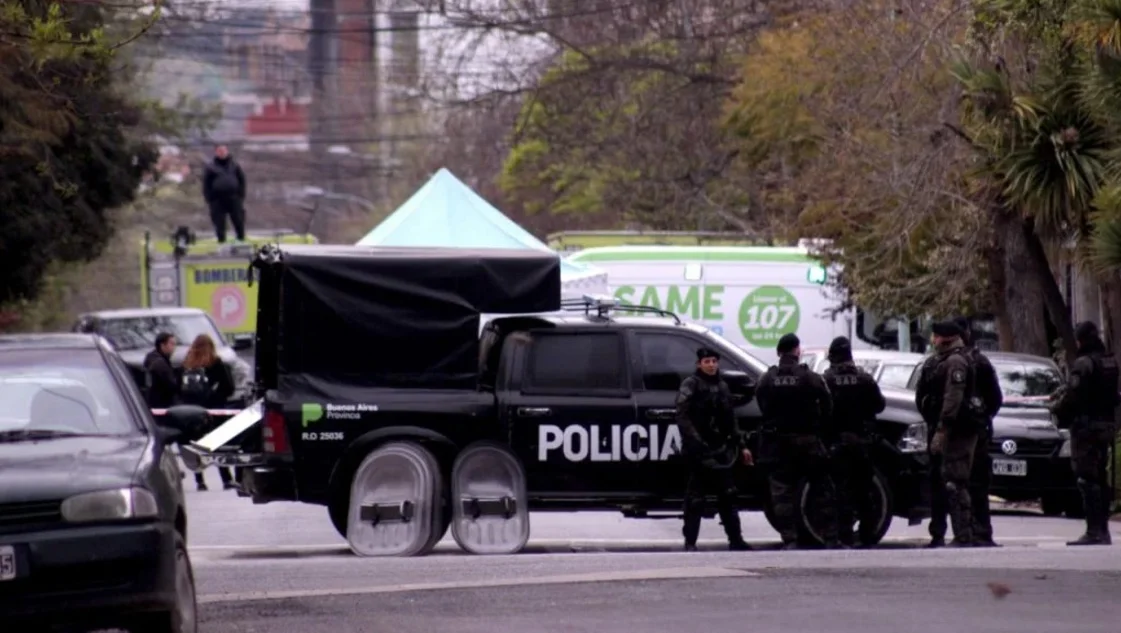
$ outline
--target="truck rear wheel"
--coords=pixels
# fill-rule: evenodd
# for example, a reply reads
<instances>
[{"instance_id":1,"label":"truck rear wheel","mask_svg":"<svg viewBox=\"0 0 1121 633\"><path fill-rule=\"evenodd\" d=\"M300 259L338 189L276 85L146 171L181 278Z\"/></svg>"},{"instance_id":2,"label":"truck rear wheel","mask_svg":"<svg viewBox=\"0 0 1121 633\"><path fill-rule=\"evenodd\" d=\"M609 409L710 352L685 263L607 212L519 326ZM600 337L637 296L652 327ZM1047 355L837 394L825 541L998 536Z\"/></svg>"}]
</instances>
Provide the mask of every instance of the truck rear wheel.
<instances>
[{"instance_id":1,"label":"truck rear wheel","mask_svg":"<svg viewBox=\"0 0 1121 633\"><path fill-rule=\"evenodd\" d=\"M443 480L437 460L429 450L415 442L397 441L378 447L361 462L352 478L345 535L353 552L361 556L416 556L430 553L439 540L444 523Z\"/></svg>"},{"instance_id":2,"label":"truck rear wheel","mask_svg":"<svg viewBox=\"0 0 1121 633\"><path fill-rule=\"evenodd\" d=\"M888 531L893 519L893 503L889 485L885 477L878 470L874 470L869 500L871 507L870 513L874 524L866 526L858 519L854 532L860 543L866 546L871 546L880 543ZM799 540L800 544L812 546L821 546L826 543L822 535L824 531L814 518L821 514L815 510L815 505L825 502L823 496L817 493L821 488L806 480L799 488L798 495L799 500L797 514Z\"/></svg>"},{"instance_id":3,"label":"truck rear wheel","mask_svg":"<svg viewBox=\"0 0 1121 633\"><path fill-rule=\"evenodd\" d=\"M472 554L513 554L522 550L528 541L530 532L527 489L525 472L519 460L506 447L490 442L479 442L464 449L455 460L451 475L452 536L462 549Z\"/></svg>"}]
</instances>

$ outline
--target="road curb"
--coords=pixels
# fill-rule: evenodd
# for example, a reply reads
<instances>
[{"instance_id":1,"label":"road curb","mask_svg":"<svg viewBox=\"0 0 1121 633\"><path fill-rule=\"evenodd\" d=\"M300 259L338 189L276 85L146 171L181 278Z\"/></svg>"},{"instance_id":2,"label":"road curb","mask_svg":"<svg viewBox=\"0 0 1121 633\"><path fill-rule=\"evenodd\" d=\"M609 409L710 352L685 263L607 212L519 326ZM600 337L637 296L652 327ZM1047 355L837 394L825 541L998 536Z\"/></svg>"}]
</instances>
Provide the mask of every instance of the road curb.
<instances>
[{"instance_id":1,"label":"road curb","mask_svg":"<svg viewBox=\"0 0 1121 633\"><path fill-rule=\"evenodd\" d=\"M201 595L197 597L198 604L236 603L305 598L365 595L422 591L514 587L605 582L635 582L642 581L729 578L736 577L745 578L760 577L759 573L745 570L722 567L685 567L642 570L597 572L463 581L386 585L352 588L270 591Z\"/></svg>"},{"instance_id":2,"label":"road curb","mask_svg":"<svg viewBox=\"0 0 1121 633\"><path fill-rule=\"evenodd\" d=\"M676 539L599 539L563 540L532 540L517 556L569 553L669 553L683 551L682 542ZM216 559L245 561L333 557L360 558L353 555L345 544L307 545L265 547L259 546L197 546L188 548L193 557L210 560ZM862 552L888 551L921 547L929 541L926 537L886 539L875 548L850 550ZM1001 541L1020 547L1046 542L1065 542L1066 538L1010 537ZM727 542L721 539L698 540L698 552L728 552ZM457 545L449 540L436 546L432 554L469 556ZM747 540L756 551L779 551L780 541L770 539ZM809 549L805 551L827 551L818 549Z\"/></svg>"}]
</instances>

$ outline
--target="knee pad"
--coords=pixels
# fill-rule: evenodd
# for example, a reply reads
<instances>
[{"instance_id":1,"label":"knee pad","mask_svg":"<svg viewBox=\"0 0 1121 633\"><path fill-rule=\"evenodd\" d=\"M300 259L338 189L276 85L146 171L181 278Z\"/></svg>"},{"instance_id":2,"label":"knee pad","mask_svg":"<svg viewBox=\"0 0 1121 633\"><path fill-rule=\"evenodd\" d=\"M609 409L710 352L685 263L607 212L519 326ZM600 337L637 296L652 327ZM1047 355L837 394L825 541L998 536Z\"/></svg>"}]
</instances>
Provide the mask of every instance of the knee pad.
<instances>
[{"instance_id":1,"label":"knee pad","mask_svg":"<svg viewBox=\"0 0 1121 633\"><path fill-rule=\"evenodd\" d=\"M699 512L703 511L705 505L705 501L703 497L695 497L687 500L685 505L687 510L692 511Z\"/></svg>"},{"instance_id":2,"label":"knee pad","mask_svg":"<svg viewBox=\"0 0 1121 633\"><path fill-rule=\"evenodd\" d=\"M958 492L959 488L955 482L948 480L944 482L944 488L947 494L953 495Z\"/></svg>"}]
</instances>

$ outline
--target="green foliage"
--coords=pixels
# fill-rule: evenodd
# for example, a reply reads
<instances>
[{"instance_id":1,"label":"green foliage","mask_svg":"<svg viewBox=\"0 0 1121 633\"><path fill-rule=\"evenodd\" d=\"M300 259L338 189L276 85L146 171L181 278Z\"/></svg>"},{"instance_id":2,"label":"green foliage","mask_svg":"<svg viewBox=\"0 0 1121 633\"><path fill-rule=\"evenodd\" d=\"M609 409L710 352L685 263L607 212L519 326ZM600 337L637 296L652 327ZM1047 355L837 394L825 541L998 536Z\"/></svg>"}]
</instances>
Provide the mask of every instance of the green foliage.
<instances>
[{"instance_id":1,"label":"green foliage","mask_svg":"<svg viewBox=\"0 0 1121 633\"><path fill-rule=\"evenodd\" d=\"M1100 269L1121 266L1121 197L1117 193L1121 180L1121 0L992 0L978 5L977 14L987 27L982 31L994 47L1006 41L1019 42L1025 70L1014 76L1009 64L980 61L959 64L955 72L966 94L965 125L986 157L987 176L998 183L1009 207L1025 213L1041 236L1057 241L1075 240L1079 248L1088 247L1091 261Z\"/></svg>"},{"instance_id":2,"label":"green foliage","mask_svg":"<svg viewBox=\"0 0 1121 633\"><path fill-rule=\"evenodd\" d=\"M505 194L522 202L528 212L577 213L596 213L604 210L604 191L612 181L624 181L636 178L638 173L620 167L625 149L612 142L639 112L644 94L656 85L658 73L648 72L621 79L604 77L605 73L594 73L586 56L571 50L563 53L560 59L540 80L537 91L523 106L515 139L500 176L499 185ZM588 133L581 143L570 144L565 128ZM611 93L623 93L620 103L609 103ZM572 90L580 90L586 98L573 98ZM595 89L599 79L604 82L602 94Z\"/></svg>"},{"instance_id":3,"label":"green foliage","mask_svg":"<svg viewBox=\"0 0 1121 633\"><path fill-rule=\"evenodd\" d=\"M728 102L724 123L740 143L744 157L758 167L778 158L790 160L796 166L818 156L826 133L816 111L816 101L824 97L829 83L834 77L824 76L820 65L805 63L821 52L812 27L762 32L746 58L742 71L742 79L735 88Z\"/></svg>"},{"instance_id":4,"label":"green foliage","mask_svg":"<svg viewBox=\"0 0 1121 633\"><path fill-rule=\"evenodd\" d=\"M942 138L941 116L949 104L951 79L944 67L949 46L935 41L928 24L897 17L894 4L874 0L854 7L802 13L759 35L743 62L739 83L728 100L724 122L744 157L758 173L765 173L769 215L785 213L786 235L829 240L819 254L844 268L839 283L851 301L882 314L912 315L985 308L986 288L979 248L987 234L972 203L962 194L960 153ZM955 27L953 5L936 2L922 19Z\"/></svg>"},{"instance_id":5,"label":"green foliage","mask_svg":"<svg viewBox=\"0 0 1121 633\"><path fill-rule=\"evenodd\" d=\"M720 148L709 142L716 131L715 119L723 100L717 95L724 87L699 81L690 73L709 73L713 64L688 59L673 42L651 40L640 43L564 52L538 82L536 89L524 102L498 184L508 200L521 204L526 211L562 214L593 214L610 212L618 223L637 222L660 228L697 228L685 211L701 197L695 193L708 171L719 171ZM684 192L693 187L692 197Z\"/></svg>"},{"instance_id":6,"label":"green foliage","mask_svg":"<svg viewBox=\"0 0 1121 633\"><path fill-rule=\"evenodd\" d=\"M1101 125L1079 96L1080 70L1074 64L1053 62L1019 81L1014 81L1006 67L982 68L961 61L953 70L964 92L963 124L986 161L984 167L977 175L997 182L1006 205L1031 218L1041 234L1060 240L1080 234L1084 229L1091 202L1105 178L1110 154L1116 147L1114 136Z\"/></svg>"},{"instance_id":7,"label":"green foliage","mask_svg":"<svg viewBox=\"0 0 1121 633\"><path fill-rule=\"evenodd\" d=\"M35 298L42 291L44 281L59 263L88 261L100 253L113 233L108 211L131 201L143 174L158 157L154 147L134 134L145 121L144 108L123 87L122 69L113 64L122 41L108 37L107 18L98 4L48 3L26 1L5 3L0 13L0 253L0 306Z\"/></svg>"}]
</instances>

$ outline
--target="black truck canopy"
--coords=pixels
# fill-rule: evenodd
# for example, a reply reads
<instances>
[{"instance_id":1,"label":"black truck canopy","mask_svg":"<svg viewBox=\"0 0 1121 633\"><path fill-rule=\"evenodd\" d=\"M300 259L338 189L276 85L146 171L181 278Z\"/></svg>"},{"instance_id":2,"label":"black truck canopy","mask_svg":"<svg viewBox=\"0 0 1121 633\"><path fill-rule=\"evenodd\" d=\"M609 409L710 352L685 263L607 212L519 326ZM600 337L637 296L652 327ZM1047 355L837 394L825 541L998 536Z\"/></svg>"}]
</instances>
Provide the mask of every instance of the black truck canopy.
<instances>
[{"instance_id":1,"label":"black truck canopy","mask_svg":"<svg viewBox=\"0 0 1121 633\"><path fill-rule=\"evenodd\" d=\"M560 258L552 253L528 250L318 245L268 245L258 252L252 266L258 270L257 369L260 384L266 389L277 389L282 397L288 394L345 400L359 399L362 388L377 387L474 389L478 379L480 315L548 312L560 309Z\"/></svg>"}]
</instances>

